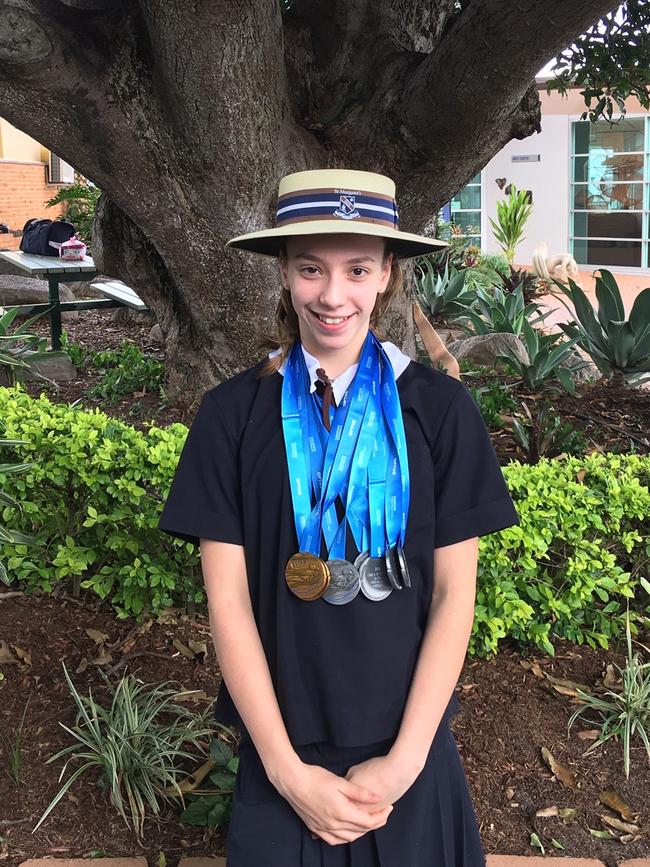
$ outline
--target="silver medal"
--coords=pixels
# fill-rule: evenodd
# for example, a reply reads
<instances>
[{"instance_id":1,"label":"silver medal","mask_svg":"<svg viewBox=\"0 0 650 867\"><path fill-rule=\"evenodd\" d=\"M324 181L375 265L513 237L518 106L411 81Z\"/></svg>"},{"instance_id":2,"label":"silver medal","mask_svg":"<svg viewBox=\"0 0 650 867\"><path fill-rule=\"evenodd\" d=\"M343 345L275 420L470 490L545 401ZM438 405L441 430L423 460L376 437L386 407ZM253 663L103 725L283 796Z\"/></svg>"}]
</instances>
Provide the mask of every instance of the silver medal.
<instances>
[{"instance_id":1,"label":"silver medal","mask_svg":"<svg viewBox=\"0 0 650 867\"><path fill-rule=\"evenodd\" d=\"M381 601L387 597L392 591L392 587L388 579L385 562L383 558L370 557L365 551L354 561L359 570L361 592L369 599L373 601Z\"/></svg>"},{"instance_id":2,"label":"silver medal","mask_svg":"<svg viewBox=\"0 0 650 867\"><path fill-rule=\"evenodd\" d=\"M326 562L330 573L330 582L326 590L321 597L329 603L338 605L345 604L351 601L358 595L360 588L360 576L355 565L346 560L340 559L331 559Z\"/></svg>"}]
</instances>

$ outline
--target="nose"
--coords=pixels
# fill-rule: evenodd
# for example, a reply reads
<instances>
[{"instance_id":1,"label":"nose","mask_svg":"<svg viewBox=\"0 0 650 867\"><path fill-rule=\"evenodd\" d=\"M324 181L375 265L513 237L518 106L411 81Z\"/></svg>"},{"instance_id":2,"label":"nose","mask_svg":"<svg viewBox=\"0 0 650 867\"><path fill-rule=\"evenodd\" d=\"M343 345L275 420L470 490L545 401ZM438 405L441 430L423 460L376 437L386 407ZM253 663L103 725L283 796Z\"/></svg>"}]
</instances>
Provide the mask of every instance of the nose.
<instances>
[{"instance_id":1,"label":"nose","mask_svg":"<svg viewBox=\"0 0 650 867\"><path fill-rule=\"evenodd\" d=\"M325 308L330 310L334 310L342 306L346 301L344 282L342 276L335 273L330 273L321 285L321 291L319 299L320 304Z\"/></svg>"}]
</instances>

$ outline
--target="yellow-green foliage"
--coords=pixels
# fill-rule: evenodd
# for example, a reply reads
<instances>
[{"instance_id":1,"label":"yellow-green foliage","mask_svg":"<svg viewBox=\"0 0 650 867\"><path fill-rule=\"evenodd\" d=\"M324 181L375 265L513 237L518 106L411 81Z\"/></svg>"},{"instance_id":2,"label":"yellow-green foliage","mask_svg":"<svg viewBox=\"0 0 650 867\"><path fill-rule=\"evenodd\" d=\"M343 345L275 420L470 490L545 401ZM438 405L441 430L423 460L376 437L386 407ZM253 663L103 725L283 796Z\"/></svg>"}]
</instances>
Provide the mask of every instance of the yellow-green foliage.
<instances>
[{"instance_id":1,"label":"yellow-green foliage","mask_svg":"<svg viewBox=\"0 0 650 867\"><path fill-rule=\"evenodd\" d=\"M19 389L0 389L0 437L25 438L29 445L0 449L0 463L18 459L34 461L32 469L23 475L0 477L0 486L23 504L23 514L9 507L2 513L7 527L33 533L44 543L42 549L6 544L2 554L10 575L29 589L51 590L55 583L73 578L111 602L121 617L204 600L197 552L192 545L172 539L155 528L188 429L182 424L140 432L95 410L87 411L53 403L46 398L33 399ZM624 631L625 598L633 598L632 609L650 612L647 576L650 547L646 529L650 507L650 456L593 453L585 458L544 459L534 467L513 462L503 469L522 524L481 538L476 613L469 652L484 655L497 651L500 638L508 636L553 652L551 641L554 635L607 648L609 638Z\"/></svg>"},{"instance_id":2,"label":"yellow-green foliage","mask_svg":"<svg viewBox=\"0 0 650 867\"><path fill-rule=\"evenodd\" d=\"M34 465L25 475L0 477L0 487L20 501L24 513L7 507L3 513L7 527L32 531L43 544L42 549L16 545L4 545L3 559L10 577L25 584L28 589L51 590L56 582L82 577L81 587L90 587L102 598L109 597L121 617L140 613L145 607L150 611L204 599L197 554L192 545L171 538L157 530L157 521L188 430L182 423L162 429L151 426L145 434L96 410L88 411L50 402L44 395L35 400L19 389L0 388L0 431L18 435L29 443L0 453L34 461Z\"/></svg>"},{"instance_id":3,"label":"yellow-green foliage","mask_svg":"<svg viewBox=\"0 0 650 867\"><path fill-rule=\"evenodd\" d=\"M568 456L561 459L542 459L535 467L515 461L504 467L504 475L522 523L481 539L476 614L470 645L471 652L489 653L496 650L500 638L507 636L533 643L553 654L550 638L555 634L579 643L608 647L608 637L624 633L625 596L635 600L636 609L650 613L648 574L650 543L647 530L650 513L650 456L593 453L585 457Z\"/></svg>"}]
</instances>

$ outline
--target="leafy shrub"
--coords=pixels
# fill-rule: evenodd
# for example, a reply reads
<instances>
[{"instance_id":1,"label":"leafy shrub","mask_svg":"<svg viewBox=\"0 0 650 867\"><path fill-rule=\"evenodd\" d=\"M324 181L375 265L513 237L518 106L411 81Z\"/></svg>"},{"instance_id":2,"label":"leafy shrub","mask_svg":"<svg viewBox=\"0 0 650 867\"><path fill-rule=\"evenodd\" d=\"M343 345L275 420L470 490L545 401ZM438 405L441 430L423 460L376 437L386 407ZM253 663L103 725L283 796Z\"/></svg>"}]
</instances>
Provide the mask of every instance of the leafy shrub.
<instances>
[{"instance_id":1,"label":"leafy shrub","mask_svg":"<svg viewBox=\"0 0 650 867\"><path fill-rule=\"evenodd\" d=\"M7 504L2 513L6 526L32 533L43 545L43 560L33 559L26 545L5 543L3 551L8 574L30 590L51 591L57 582L75 581L112 603L121 617L204 601L204 594L195 547L157 531L157 522L188 430L178 423L163 429L151 426L145 434L96 410L86 411L50 402L44 395L35 400L19 388L0 388L0 435L27 440L26 444L12 447L22 460L34 463L24 475L0 475L0 487L21 502L22 512ZM4 453L0 446L0 464Z\"/></svg>"},{"instance_id":2,"label":"leafy shrub","mask_svg":"<svg viewBox=\"0 0 650 867\"><path fill-rule=\"evenodd\" d=\"M503 422L500 417L502 413L508 413L516 409L516 403L508 392L508 388L502 383L493 378L485 386L472 386L468 384L468 388L481 413L486 426L491 430L503 428Z\"/></svg>"},{"instance_id":3,"label":"leafy shrub","mask_svg":"<svg viewBox=\"0 0 650 867\"><path fill-rule=\"evenodd\" d=\"M179 818L182 823L203 827L216 828L229 820L231 812L232 798L240 758L234 756L232 746L221 738L214 738L210 745L210 753L211 761L209 766L205 764L192 775L192 780L200 782L198 786L192 788L186 797L187 805Z\"/></svg>"},{"instance_id":4,"label":"leafy shrub","mask_svg":"<svg viewBox=\"0 0 650 867\"><path fill-rule=\"evenodd\" d=\"M51 590L55 583L83 577L81 586L112 602L120 618L204 600L196 547L157 531L157 523L188 429L180 423L142 433L101 413L56 405L43 396L35 400L19 389L0 389L0 435L28 440L28 444L13 447L23 459L35 463L24 475L0 476L0 486L20 501L31 531L44 541L44 559L34 562L26 546L8 544L3 547L9 572L28 589ZM650 456L593 453L584 458L542 459L535 467L513 461L503 471L522 523L482 538L475 620L470 645L472 654L497 652L499 640L508 635L553 653L552 636L562 636L576 642L607 647L609 638L621 634L621 601L639 592L638 607L650 613L650 603L639 579L650 553L646 527L650 504ZM8 505L1 514L7 526L23 529L20 512Z\"/></svg>"},{"instance_id":5,"label":"leafy shrub","mask_svg":"<svg viewBox=\"0 0 650 867\"><path fill-rule=\"evenodd\" d=\"M476 292L479 288L489 290L496 286L500 286L510 271L510 267L505 257L500 254L487 254L479 252L474 262L468 262L465 268L466 279L465 286L468 291Z\"/></svg>"},{"instance_id":6,"label":"leafy shrub","mask_svg":"<svg viewBox=\"0 0 650 867\"><path fill-rule=\"evenodd\" d=\"M61 188L56 195L46 202L46 207L52 207L64 202L67 203L66 218L74 224L78 236L88 244L92 243L92 232L95 210L101 194L101 190L84 179L80 179L73 184Z\"/></svg>"},{"instance_id":7,"label":"leafy shrub","mask_svg":"<svg viewBox=\"0 0 650 867\"><path fill-rule=\"evenodd\" d=\"M75 342L71 342L67 331L63 328L60 339L61 349L68 357L70 361L77 369L81 369L85 367L90 354L88 350L80 344Z\"/></svg>"},{"instance_id":8,"label":"leafy shrub","mask_svg":"<svg viewBox=\"0 0 650 867\"><path fill-rule=\"evenodd\" d=\"M33 539L29 536L3 526L2 516L0 513L0 543L15 543L29 545L33 543ZM28 463L0 463L0 477L18 473L23 473L32 466ZM21 506L16 499L8 494L0 487L0 504L20 510ZM0 446L13 446L25 444L25 441L20 440L0 439ZM11 583L8 574L0 559L0 581L6 584Z\"/></svg>"},{"instance_id":9,"label":"leafy shrub","mask_svg":"<svg viewBox=\"0 0 650 867\"><path fill-rule=\"evenodd\" d=\"M115 400L139 390L155 391L160 389L164 375L164 363L143 353L137 345L124 341L119 349L96 352L91 355L91 364L103 374L102 380L88 391L88 397L99 397L109 400Z\"/></svg>"},{"instance_id":10,"label":"leafy shrub","mask_svg":"<svg viewBox=\"0 0 650 867\"><path fill-rule=\"evenodd\" d=\"M643 579L650 551L650 540L647 534L647 516L650 512L650 456L591 453L584 457L543 458L534 467L512 460L503 471L520 518L520 524L480 539L480 556L475 616L470 642L470 652L485 655L497 652L499 640L507 635L524 643L532 643L553 655L552 637L557 635L579 644L609 648L609 638L623 634L626 598L634 601L640 612L650 613L650 600ZM631 612L631 619L641 619L641 613Z\"/></svg>"}]
</instances>

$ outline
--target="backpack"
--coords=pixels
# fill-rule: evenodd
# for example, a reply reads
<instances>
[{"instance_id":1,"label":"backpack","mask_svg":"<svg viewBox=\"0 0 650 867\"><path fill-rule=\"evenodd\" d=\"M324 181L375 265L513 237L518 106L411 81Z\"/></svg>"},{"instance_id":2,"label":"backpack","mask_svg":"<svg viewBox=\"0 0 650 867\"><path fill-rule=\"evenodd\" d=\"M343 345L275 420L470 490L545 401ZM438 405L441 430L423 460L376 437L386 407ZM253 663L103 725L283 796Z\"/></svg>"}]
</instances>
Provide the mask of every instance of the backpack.
<instances>
[{"instance_id":1,"label":"backpack","mask_svg":"<svg viewBox=\"0 0 650 867\"><path fill-rule=\"evenodd\" d=\"M75 228L73 224L65 220L37 219L29 219L23 229L23 236L20 243L20 250L26 253L57 257L59 256L59 249L50 245L50 241L62 243L70 239L75 233Z\"/></svg>"}]
</instances>

